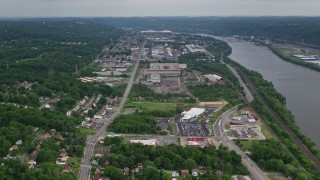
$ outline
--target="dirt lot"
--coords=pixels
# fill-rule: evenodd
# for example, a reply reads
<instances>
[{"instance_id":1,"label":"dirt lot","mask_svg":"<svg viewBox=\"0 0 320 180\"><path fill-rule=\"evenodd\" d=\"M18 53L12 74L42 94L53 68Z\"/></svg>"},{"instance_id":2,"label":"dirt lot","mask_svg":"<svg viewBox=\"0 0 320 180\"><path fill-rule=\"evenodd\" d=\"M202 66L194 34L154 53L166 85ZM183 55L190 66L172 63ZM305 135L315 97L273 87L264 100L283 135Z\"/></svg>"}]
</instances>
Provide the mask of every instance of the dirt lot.
<instances>
[{"instance_id":1,"label":"dirt lot","mask_svg":"<svg viewBox=\"0 0 320 180\"><path fill-rule=\"evenodd\" d=\"M211 108L209 107L214 107L218 109L218 110L225 106L225 105L229 103L226 101L213 101L211 102L200 102L198 105L198 107L207 107Z\"/></svg>"}]
</instances>

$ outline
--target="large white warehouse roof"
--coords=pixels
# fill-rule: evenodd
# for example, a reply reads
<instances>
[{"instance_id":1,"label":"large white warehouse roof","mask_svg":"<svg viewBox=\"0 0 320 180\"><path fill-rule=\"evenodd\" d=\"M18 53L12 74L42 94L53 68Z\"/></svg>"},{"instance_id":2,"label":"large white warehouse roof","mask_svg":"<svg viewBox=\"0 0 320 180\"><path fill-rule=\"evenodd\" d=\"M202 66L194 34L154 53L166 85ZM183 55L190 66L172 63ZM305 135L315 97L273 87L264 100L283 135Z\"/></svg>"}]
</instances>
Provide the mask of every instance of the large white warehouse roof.
<instances>
[{"instance_id":1,"label":"large white warehouse roof","mask_svg":"<svg viewBox=\"0 0 320 180\"><path fill-rule=\"evenodd\" d=\"M191 108L191 110L182 112L181 116L182 114L182 117L183 115L182 120L189 120L197 117L206 111L204 110L206 109L200 108Z\"/></svg>"}]
</instances>

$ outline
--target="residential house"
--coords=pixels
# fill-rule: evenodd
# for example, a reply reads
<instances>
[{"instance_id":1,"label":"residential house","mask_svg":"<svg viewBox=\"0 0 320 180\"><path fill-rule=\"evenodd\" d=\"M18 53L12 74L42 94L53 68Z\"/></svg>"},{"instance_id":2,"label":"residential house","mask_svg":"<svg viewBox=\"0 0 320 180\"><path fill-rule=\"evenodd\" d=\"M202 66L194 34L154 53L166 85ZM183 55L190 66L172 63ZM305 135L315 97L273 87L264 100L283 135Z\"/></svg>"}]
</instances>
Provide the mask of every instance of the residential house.
<instances>
[{"instance_id":1,"label":"residential house","mask_svg":"<svg viewBox=\"0 0 320 180\"><path fill-rule=\"evenodd\" d=\"M70 166L66 165L61 169L61 173L69 173L73 172Z\"/></svg>"}]
</instances>

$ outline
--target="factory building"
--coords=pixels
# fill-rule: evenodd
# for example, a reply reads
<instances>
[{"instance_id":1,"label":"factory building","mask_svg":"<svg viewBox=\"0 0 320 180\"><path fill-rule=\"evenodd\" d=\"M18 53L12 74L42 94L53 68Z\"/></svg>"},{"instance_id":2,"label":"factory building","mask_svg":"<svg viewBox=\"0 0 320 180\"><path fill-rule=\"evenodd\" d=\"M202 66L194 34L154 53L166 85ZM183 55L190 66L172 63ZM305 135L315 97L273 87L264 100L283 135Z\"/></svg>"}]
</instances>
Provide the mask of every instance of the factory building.
<instances>
[{"instance_id":1,"label":"factory building","mask_svg":"<svg viewBox=\"0 0 320 180\"><path fill-rule=\"evenodd\" d=\"M160 74L148 74L147 76L147 80L148 82L159 83L161 82L161 78Z\"/></svg>"},{"instance_id":2,"label":"factory building","mask_svg":"<svg viewBox=\"0 0 320 180\"><path fill-rule=\"evenodd\" d=\"M172 63L151 63L149 69L145 69L144 71L144 75L147 76L147 79L149 82L158 81L159 77L176 77L181 76L182 72L182 70L186 68L187 67L186 64Z\"/></svg>"},{"instance_id":3,"label":"factory building","mask_svg":"<svg viewBox=\"0 0 320 180\"><path fill-rule=\"evenodd\" d=\"M187 48L189 52L194 53L201 53L205 52L205 49L199 45L191 44L187 45L186 44L186 48Z\"/></svg>"}]
</instances>

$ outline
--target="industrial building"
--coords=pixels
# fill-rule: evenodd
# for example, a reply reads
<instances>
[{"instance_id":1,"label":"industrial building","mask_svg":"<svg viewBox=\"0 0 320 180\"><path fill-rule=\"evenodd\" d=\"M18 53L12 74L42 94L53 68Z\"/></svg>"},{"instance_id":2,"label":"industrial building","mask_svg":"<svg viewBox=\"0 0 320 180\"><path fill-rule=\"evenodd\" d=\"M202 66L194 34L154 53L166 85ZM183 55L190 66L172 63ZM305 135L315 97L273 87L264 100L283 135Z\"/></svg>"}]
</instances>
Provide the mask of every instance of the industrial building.
<instances>
[{"instance_id":1,"label":"industrial building","mask_svg":"<svg viewBox=\"0 0 320 180\"><path fill-rule=\"evenodd\" d=\"M190 53L201 53L205 52L205 49L199 45L193 44L188 44L190 45L186 45L186 47Z\"/></svg>"},{"instance_id":2,"label":"industrial building","mask_svg":"<svg viewBox=\"0 0 320 180\"><path fill-rule=\"evenodd\" d=\"M161 82L161 78L160 74L148 74L147 76L147 80L148 82L159 83Z\"/></svg>"},{"instance_id":3,"label":"industrial building","mask_svg":"<svg viewBox=\"0 0 320 180\"><path fill-rule=\"evenodd\" d=\"M186 64L172 63L151 63L149 69L145 69L144 71L144 75L147 77L147 81L152 82L160 82L159 78L162 77L176 77L181 76L183 68L184 69L186 69Z\"/></svg>"},{"instance_id":4,"label":"industrial building","mask_svg":"<svg viewBox=\"0 0 320 180\"><path fill-rule=\"evenodd\" d=\"M307 55L309 56L305 55L292 55L295 57L305 61L312 61L320 59L319 58L317 55Z\"/></svg>"},{"instance_id":5,"label":"industrial building","mask_svg":"<svg viewBox=\"0 0 320 180\"><path fill-rule=\"evenodd\" d=\"M166 50L167 52L166 59L171 60L173 59L173 56L172 51L170 47L167 47Z\"/></svg>"},{"instance_id":6,"label":"industrial building","mask_svg":"<svg viewBox=\"0 0 320 180\"><path fill-rule=\"evenodd\" d=\"M144 73L145 75L150 74L154 74L156 73L162 75L160 76L176 77L181 75L181 70L186 68L186 64L172 63L151 63L150 66L150 68L145 70Z\"/></svg>"},{"instance_id":7,"label":"industrial building","mask_svg":"<svg viewBox=\"0 0 320 180\"><path fill-rule=\"evenodd\" d=\"M181 121L192 121L196 120L199 116L205 112L205 109L201 108L191 108L191 110L182 112L181 114L182 118L181 116Z\"/></svg>"}]
</instances>

